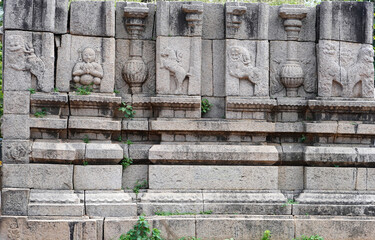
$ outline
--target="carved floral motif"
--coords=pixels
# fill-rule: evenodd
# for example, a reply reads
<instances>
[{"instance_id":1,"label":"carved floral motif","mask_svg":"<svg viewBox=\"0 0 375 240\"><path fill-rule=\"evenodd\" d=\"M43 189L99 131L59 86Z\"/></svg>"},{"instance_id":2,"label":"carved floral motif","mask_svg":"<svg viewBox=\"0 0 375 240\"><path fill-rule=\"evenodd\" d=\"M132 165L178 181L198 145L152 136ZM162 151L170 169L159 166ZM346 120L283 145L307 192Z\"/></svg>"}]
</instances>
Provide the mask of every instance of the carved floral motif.
<instances>
[{"instance_id":1,"label":"carved floral motif","mask_svg":"<svg viewBox=\"0 0 375 240\"><path fill-rule=\"evenodd\" d=\"M28 147L21 143L15 143L15 142L11 144L4 144L5 149L3 150L6 158L7 160L20 161L21 161L26 158L29 153L29 151Z\"/></svg>"}]
</instances>

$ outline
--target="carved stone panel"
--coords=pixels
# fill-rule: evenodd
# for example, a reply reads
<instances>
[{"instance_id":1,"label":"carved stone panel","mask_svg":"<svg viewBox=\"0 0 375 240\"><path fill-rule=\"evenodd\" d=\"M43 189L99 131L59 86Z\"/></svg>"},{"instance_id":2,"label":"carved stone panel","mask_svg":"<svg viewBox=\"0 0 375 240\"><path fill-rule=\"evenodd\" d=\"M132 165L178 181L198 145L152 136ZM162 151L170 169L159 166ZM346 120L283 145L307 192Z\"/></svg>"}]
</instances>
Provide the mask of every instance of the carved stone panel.
<instances>
[{"instance_id":1,"label":"carved stone panel","mask_svg":"<svg viewBox=\"0 0 375 240\"><path fill-rule=\"evenodd\" d=\"M4 90L9 91L15 91L26 90L33 88L38 91L51 92L54 87L54 37L52 33L31 32L19 31L6 31L5 35L4 64Z\"/></svg>"},{"instance_id":2,"label":"carved stone panel","mask_svg":"<svg viewBox=\"0 0 375 240\"><path fill-rule=\"evenodd\" d=\"M61 39L61 44L58 50L57 68L56 75L56 86L59 90L64 92L73 91L77 88L82 86L91 88L95 92L112 93L114 89L114 74L115 52L115 40L110 38L86 37L67 35L63 35Z\"/></svg>"},{"instance_id":3,"label":"carved stone panel","mask_svg":"<svg viewBox=\"0 0 375 240\"><path fill-rule=\"evenodd\" d=\"M269 67L269 50L268 41L228 40L226 42L226 96L244 96L248 97L269 96L269 79L268 75Z\"/></svg>"},{"instance_id":4,"label":"carved stone panel","mask_svg":"<svg viewBox=\"0 0 375 240\"><path fill-rule=\"evenodd\" d=\"M320 40L318 48L319 59L318 66L318 88L319 96L324 97L337 97L360 98L374 98L374 74L373 63L374 53L372 45L355 43Z\"/></svg>"},{"instance_id":5,"label":"carved stone panel","mask_svg":"<svg viewBox=\"0 0 375 240\"><path fill-rule=\"evenodd\" d=\"M187 38L189 37L158 37L156 49L156 90L157 94L195 95L201 95L201 50L202 42L201 38L195 37Z\"/></svg>"},{"instance_id":6,"label":"carved stone panel","mask_svg":"<svg viewBox=\"0 0 375 240\"><path fill-rule=\"evenodd\" d=\"M29 155L31 147L30 146L30 142L27 140L3 140L2 145L2 152L3 156L2 156L4 164L5 163L28 163L29 161Z\"/></svg>"},{"instance_id":7,"label":"carved stone panel","mask_svg":"<svg viewBox=\"0 0 375 240\"><path fill-rule=\"evenodd\" d=\"M298 88L297 92L297 96L304 97L309 97L316 96L317 89L317 85L316 64L316 59L315 42L293 42L292 45L296 54L298 64L301 66L303 73L303 81L302 85ZM270 97L283 97L287 95L285 87L281 81L281 73L282 67L287 61L287 41L271 41L270 44Z\"/></svg>"},{"instance_id":8,"label":"carved stone panel","mask_svg":"<svg viewBox=\"0 0 375 240\"><path fill-rule=\"evenodd\" d=\"M142 89L141 94L154 95L155 93L155 51L156 42L144 40L139 42L142 46L142 57L141 61L145 64L145 68L134 69L137 76L141 75L145 77L145 81L141 85ZM130 94L131 92L128 83L124 80L128 77L123 75L128 71L124 70L125 65L129 65L130 55L129 49L130 47L130 40L116 39L116 59L115 82L115 89L120 92L120 95L125 97L125 94Z\"/></svg>"}]
</instances>

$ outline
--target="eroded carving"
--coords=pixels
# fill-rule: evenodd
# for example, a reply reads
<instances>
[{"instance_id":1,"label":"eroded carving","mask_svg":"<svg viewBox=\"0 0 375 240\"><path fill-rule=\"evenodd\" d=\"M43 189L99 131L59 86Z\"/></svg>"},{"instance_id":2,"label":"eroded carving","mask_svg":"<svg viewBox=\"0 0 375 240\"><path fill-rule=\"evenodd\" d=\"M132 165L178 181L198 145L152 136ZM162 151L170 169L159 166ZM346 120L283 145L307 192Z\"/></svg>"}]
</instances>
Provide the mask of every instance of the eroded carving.
<instances>
[{"instance_id":1,"label":"eroded carving","mask_svg":"<svg viewBox=\"0 0 375 240\"><path fill-rule=\"evenodd\" d=\"M182 94L186 92L183 86L183 83L186 78L188 81L191 76L190 72L189 71L184 69L180 63L183 56L183 53L177 50L174 50L168 47L161 52L161 64L160 68L164 68L168 70L170 73L171 78L173 78L176 84L175 94Z\"/></svg>"},{"instance_id":2,"label":"eroded carving","mask_svg":"<svg viewBox=\"0 0 375 240\"><path fill-rule=\"evenodd\" d=\"M202 35L202 32L203 4L198 2L199 3L187 4L183 4L182 9L186 14L186 18L185 18L188 24L189 36L198 36Z\"/></svg>"},{"instance_id":3,"label":"eroded carving","mask_svg":"<svg viewBox=\"0 0 375 240\"><path fill-rule=\"evenodd\" d=\"M227 6L226 9L226 21L227 35L229 36L235 36L242 23L242 16L246 13L247 9L245 6Z\"/></svg>"},{"instance_id":4,"label":"eroded carving","mask_svg":"<svg viewBox=\"0 0 375 240\"><path fill-rule=\"evenodd\" d=\"M263 81L267 79L262 78L266 73L265 71L252 65L252 61L251 56L248 50L243 47L239 46L233 46L228 49L227 53L229 60L228 70L230 75L240 80L242 79L250 81L250 83L254 85L254 95L256 95L260 92L267 88L268 81Z\"/></svg>"},{"instance_id":5,"label":"eroded carving","mask_svg":"<svg viewBox=\"0 0 375 240\"><path fill-rule=\"evenodd\" d=\"M44 75L45 69L45 64L40 58L36 56L32 43L26 43L23 37L19 35L10 35L6 43L7 45L7 56L8 66L13 69L19 71L28 71L36 77L38 81L41 81Z\"/></svg>"},{"instance_id":6,"label":"eroded carving","mask_svg":"<svg viewBox=\"0 0 375 240\"><path fill-rule=\"evenodd\" d=\"M97 53L91 48L87 47L79 54L80 58L73 68L73 80L76 84L76 86L84 85L86 86L93 85L93 89L99 89L100 84L103 77L103 69L101 65L97 61Z\"/></svg>"},{"instance_id":7,"label":"eroded carving","mask_svg":"<svg viewBox=\"0 0 375 240\"><path fill-rule=\"evenodd\" d=\"M8 238L11 240L21 240L21 236L20 229L19 230L17 219L16 219L9 225L8 232Z\"/></svg>"},{"instance_id":8,"label":"eroded carving","mask_svg":"<svg viewBox=\"0 0 375 240\"><path fill-rule=\"evenodd\" d=\"M11 143L13 144L7 144L5 145L5 149L3 150L5 154L6 160L21 161L27 157L29 153L29 148L21 143L19 144L15 143Z\"/></svg>"}]
</instances>

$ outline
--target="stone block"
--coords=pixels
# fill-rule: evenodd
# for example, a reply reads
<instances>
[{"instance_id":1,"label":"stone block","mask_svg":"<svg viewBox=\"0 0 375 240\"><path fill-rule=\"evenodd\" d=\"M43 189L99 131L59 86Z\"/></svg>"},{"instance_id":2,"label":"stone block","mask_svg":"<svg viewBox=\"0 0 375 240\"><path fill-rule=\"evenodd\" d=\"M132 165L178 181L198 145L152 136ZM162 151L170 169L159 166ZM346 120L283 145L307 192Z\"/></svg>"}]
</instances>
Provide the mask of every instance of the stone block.
<instances>
[{"instance_id":1,"label":"stone block","mask_svg":"<svg viewBox=\"0 0 375 240\"><path fill-rule=\"evenodd\" d=\"M315 164L320 165L324 164L333 166L333 164L345 166L346 165L354 165L358 163L357 152L355 148L347 147L333 147L329 146L325 147L305 146L305 160L310 166Z\"/></svg>"},{"instance_id":2,"label":"stone block","mask_svg":"<svg viewBox=\"0 0 375 240\"><path fill-rule=\"evenodd\" d=\"M203 15L202 38L205 39L224 39L225 35L224 31L225 27L225 14L224 5L220 3L203 3Z\"/></svg>"},{"instance_id":3,"label":"stone block","mask_svg":"<svg viewBox=\"0 0 375 240\"><path fill-rule=\"evenodd\" d=\"M76 35L98 36L109 37L115 37L115 2L111 0L112 1L76 1L71 3L70 24L70 33Z\"/></svg>"},{"instance_id":4,"label":"stone block","mask_svg":"<svg viewBox=\"0 0 375 240\"><path fill-rule=\"evenodd\" d=\"M322 2L319 7L319 14L320 14L318 23L319 35L319 39L332 40L336 40L352 42L365 43L372 44L373 4L369 2Z\"/></svg>"},{"instance_id":5,"label":"stone block","mask_svg":"<svg viewBox=\"0 0 375 240\"><path fill-rule=\"evenodd\" d=\"M54 141L34 141L32 148L32 154L31 156L34 162L59 163L71 163L77 160L83 161L85 158L85 154L86 144L82 142L83 143L74 142L76 143L66 143Z\"/></svg>"},{"instance_id":6,"label":"stone block","mask_svg":"<svg viewBox=\"0 0 375 240\"><path fill-rule=\"evenodd\" d=\"M280 191L281 190L290 190L288 191L302 190L304 187L304 168L301 166L279 166L278 173L278 178L279 176L278 182Z\"/></svg>"},{"instance_id":7,"label":"stone block","mask_svg":"<svg viewBox=\"0 0 375 240\"><path fill-rule=\"evenodd\" d=\"M294 224L292 216L233 216L229 217L225 216L215 215L214 216L200 217L196 219L196 237L203 239L228 239L232 238L244 240L247 239L261 239L265 230L265 229L270 230L274 239L292 239L294 236Z\"/></svg>"},{"instance_id":8,"label":"stone block","mask_svg":"<svg viewBox=\"0 0 375 240\"><path fill-rule=\"evenodd\" d=\"M226 94L228 96L269 96L269 80L267 72L269 71L269 47L267 41L256 41L227 39L226 42L227 55L226 60L226 78L225 82ZM251 56L250 53L256 53L256 56Z\"/></svg>"},{"instance_id":9,"label":"stone block","mask_svg":"<svg viewBox=\"0 0 375 240\"><path fill-rule=\"evenodd\" d=\"M58 190L68 190L73 188L73 165L64 165L42 164L4 164L2 168L3 175L2 180L2 184L3 188L26 188Z\"/></svg>"},{"instance_id":10,"label":"stone block","mask_svg":"<svg viewBox=\"0 0 375 240\"><path fill-rule=\"evenodd\" d=\"M357 172L356 168L351 168L329 167L305 167L305 189L308 190L354 190L355 188L356 178Z\"/></svg>"},{"instance_id":11,"label":"stone block","mask_svg":"<svg viewBox=\"0 0 375 240\"><path fill-rule=\"evenodd\" d=\"M372 168L358 168L357 187L358 190L362 190L373 191L375 190L375 174L374 176L375 170ZM361 180L363 183L363 179L365 179L365 188L362 184L362 188L359 187L358 184Z\"/></svg>"},{"instance_id":12,"label":"stone block","mask_svg":"<svg viewBox=\"0 0 375 240\"><path fill-rule=\"evenodd\" d=\"M304 156L305 148L304 144L288 143L281 143L281 148L282 148L281 152L279 152L281 155L281 160L285 162L303 162L304 160Z\"/></svg>"},{"instance_id":13,"label":"stone block","mask_svg":"<svg viewBox=\"0 0 375 240\"><path fill-rule=\"evenodd\" d=\"M27 30L34 31L53 32L59 34L67 33L68 6L68 0L54 0L50 1L28 0L23 0L19 1L8 1L3 5L6 10L4 14L4 28L8 29Z\"/></svg>"},{"instance_id":14,"label":"stone block","mask_svg":"<svg viewBox=\"0 0 375 240\"><path fill-rule=\"evenodd\" d=\"M4 114L29 114L30 108L30 92L28 91L4 91L3 106L3 110Z\"/></svg>"},{"instance_id":15,"label":"stone block","mask_svg":"<svg viewBox=\"0 0 375 240\"><path fill-rule=\"evenodd\" d=\"M137 207L136 203L132 203L132 199L129 193L125 193L122 191L85 191L85 200L86 214L89 216L114 217L122 217L133 216L137 215Z\"/></svg>"},{"instance_id":16,"label":"stone block","mask_svg":"<svg viewBox=\"0 0 375 240\"><path fill-rule=\"evenodd\" d=\"M225 68L226 70L225 63L225 40L213 40L212 43L212 49L213 53L212 54L213 58L212 62L213 64L212 68L213 72L213 96L218 97L224 97L226 96L225 83Z\"/></svg>"},{"instance_id":17,"label":"stone block","mask_svg":"<svg viewBox=\"0 0 375 240\"><path fill-rule=\"evenodd\" d=\"M71 116L69 119L69 129L91 129L95 130L112 131L120 131L121 129L121 122L117 120L109 118L93 117L92 117Z\"/></svg>"},{"instance_id":18,"label":"stone block","mask_svg":"<svg viewBox=\"0 0 375 240\"><path fill-rule=\"evenodd\" d=\"M114 89L115 61L115 40L111 38L91 37L77 36L66 34L61 37L61 44L58 48L58 53L56 73L56 86L60 91L65 92L73 91L80 86L86 87L95 82L93 72L97 76L99 84L93 84L92 91L106 93L113 93ZM88 74L81 74L80 69L91 63L95 66L95 70L93 70ZM101 2L89 1L91 2L78 2L74 4L102 4ZM84 53L91 56L89 57L82 58ZM104 3L103 4L112 4L114 3L109 1ZM76 82L72 81L74 77L76 77ZM91 12L88 8L87 13Z\"/></svg>"},{"instance_id":19,"label":"stone block","mask_svg":"<svg viewBox=\"0 0 375 240\"><path fill-rule=\"evenodd\" d=\"M281 7L305 8L305 5L291 5L283 4L283 6L269 6L269 18L268 39L270 40L287 41L287 36L283 22L285 21L279 16L279 12ZM316 7L307 7L307 14L306 17L301 20L302 24L299 34L299 41L308 42L316 42Z\"/></svg>"},{"instance_id":20,"label":"stone block","mask_svg":"<svg viewBox=\"0 0 375 240\"><path fill-rule=\"evenodd\" d=\"M123 234L128 232L129 230L133 229L133 226L137 223L138 217L119 218L109 217L105 219L104 230L104 240L108 240L117 239ZM151 224L152 226L152 222L153 221L148 218L146 219L150 226Z\"/></svg>"},{"instance_id":21,"label":"stone block","mask_svg":"<svg viewBox=\"0 0 375 240\"><path fill-rule=\"evenodd\" d=\"M130 64L131 56L131 40L120 39L116 39L116 52L115 75L115 89L120 92L120 96L124 97L132 92L124 76L131 75L126 73L125 65ZM149 40L143 40L141 41L137 41L138 51L142 53L142 58L145 68L143 73L144 79L144 83L141 85L142 87L141 93L147 96L155 94L155 62L156 42ZM137 73L140 75L142 73Z\"/></svg>"},{"instance_id":22,"label":"stone block","mask_svg":"<svg viewBox=\"0 0 375 240\"><path fill-rule=\"evenodd\" d=\"M269 16L269 5L264 3L245 3L243 2L239 3L229 2L225 4L226 10L226 38L244 39L259 40L268 40Z\"/></svg>"},{"instance_id":23,"label":"stone block","mask_svg":"<svg viewBox=\"0 0 375 240\"><path fill-rule=\"evenodd\" d=\"M145 181L148 185L148 170L149 166L147 165L131 165L124 169L123 168L122 181L122 188L125 189L132 189L138 184L144 183Z\"/></svg>"},{"instance_id":24,"label":"stone block","mask_svg":"<svg viewBox=\"0 0 375 240\"><path fill-rule=\"evenodd\" d=\"M81 216L85 215L84 202L84 196L83 192L75 192L72 190L43 190L31 189L30 193L30 197L28 207L28 215L31 216Z\"/></svg>"},{"instance_id":25,"label":"stone block","mask_svg":"<svg viewBox=\"0 0 375 240\"><path fill-rule=\"evenodd\" d=\"M304 79L303 84L298 88L297 92L298 96L307 97L311 97L316 96L317 89L316 88L317 83L316 82L317 77L316 74L316 49L315 42L293 42L292 47L296 53L297 60L303 71ZM270 87L271 97L282 97L286 96L286 89L281 80L281 70L282 66L286 63L287 59L287 41L270 41Z\"/></svg>"},{"instance_id":26,"label":"stone block","mask_svg":"<svg viewBox=\"0 0 375 240\"><path fill-rule=\"evenodd\" d=\"M374 98L374 83L372 78L373 74L373 61L374 51L371 45L365 44L324 40L320 40L318 46L318 95L322 97L337 97L360 98Z\"/></svg>"},{"instance_id":27,"label":"stone block","mask_svg":"<svg viewBox=\"0 0 375 240\"><path fill-rule=\"evenodd\" d=\"M45 129L54 129L63 130L67 129L67 125L68 121L67 119L62 119L58 116L54 115L50 115L47 117L48 116L41 118L36 118L34 117L30 118L30 128Z\"/></svg>"},{"instance_id":28,"label":"stone block","mask_svg":"<svg viewBox=\"0 0 375 240\"><path fill-rule=\"evenodd\" d=\"M194 217L179 217L177 216L172 218L164 217L154 217L152 223L152 227L161 230L161 236L163 239L170 240L179 239L183 238L187 236L194 236L195 234L195 226L196 226Z\"/></svg>"},{"instance_id":29,"label":"stone block","mask_svg":"<svg viewBox=\"0 0 375 240\"><path fill-rule=\"evenodd\" d=\"M149 189L188 189L195 190L199 189L236 190L278 190L278 167L270 166L206 166L200 165L190 166L172 165L174 166L153 165L149 165ZM263 177L267 175L267 179Z\"/></svg>"},{"instance_id":30,"label":"stone block","mask_svg":"<svg viewBox=\"0 0 375 240\"><path fill-rule=\"evenodd\" d=\"M96 162L94 163L111 164L115 164L119 163L124 156L124 151L122 147L118 144L93 143L88 143L86 146L85 157L88 162L91 163Z\"/></svg>"},{"instance_id":31,"label":"stone block","mask_svg":"<svg viewBox=\"0 0 375 240\"><path fill-rule=\"evenodd\" d=\"M195 37L188 38L186 37L158 37L156 44L156 94L163 94L188 95L201 95L201 52L202 42L201 38Z\"/></svg>"},{"instance_id":32,"label":"stone block","mask_svg":"<svg viewBox=\"0 0 375 240\"><path fill-rule=\"evenodd\" d=\"M76 165L74 168L74 189L77 190L117 190L121 189L122 171L122 165L104 165L80 166Z\"/></svg>"},{"instance_id":33,"label":"stone block","mask_svg":"<svg viewBox=\"0 0 375 240\"><path fill-rule=\"evenodd\" d=\"M306 131L308 133L319 133L332 134L336 134L338 129L338 125L336 121L326 121L328 122L310 123L305 123Z\"/></svg>"},{"instance_id":34,"label":"stone block","mask_svg":"<svg viewBox=\"0 0 375 240\"><path fill-rule=\"evenodd\" d=\"M201 84L202 84L201 88L202 92L202 96L212 96L214 87L213 84L213 51L212 47L213 41L211 40L202 40L202 71L201 75L202 79Z\"/></svg>"},{"instance_id":35,"label":"stone block","mask_svg":"<svg viewBox=\"0 0 375 240\"><path fill-rule=\"evenodd\" d=\"M155 18L156 8L156 4L154 3L148 3L146 4L134 2L116 2L116 39L131 39L130 35L126 29L126 28L125 24L127 19L124 15L124 8L127 7L134 7L134 8L146 6L149 9L147 17L145 18L144 27L144 31L140 34L140 39L147 40L155 40L154 31Z\"/></svg>"},{"instance_id":36,"label":"stone block","mask_svg":"<svg viewBox=\"0 0 375 240\"><path fill-rule=\"evenodd\" d=\"M139 131L148 131L149 125L148 119L133 119L129 120L127 119L123 119L122 124L122 130Z\"/></svg>"},{"instance_id":37,"label":"stone block","mask_svg":"<svg viewBox=\"0 0 375 240\"><path fill-rule=\"evenodd\" d=\"M149 149L154 145L148 144L133 144L129 146L129 156L134 160L144 160L148 159L149 153Z\"/></svg>"},{"instance_id":38,"label":"stone block","mask_svg":"<svg viewBox=\"0 0 375 240\"><path fill-rule=\"evenodd\" d=\"M223 97L206 97L205 99L207 99L212 106L211 106L209 111L206 113L202 113L202 117L205 118L223 118L225 115L225 98ZM203 101L204 98L202 98Z\"/></svg>"},{"instance_id":39,"label":"stone block","mask_svg":"<svg viewBox=\"0 0 375 240\"><path fill-rule=\"evenodd\" d=\"M30 191L29 189L15 188L3 188L1 192L1 209L2 215L23 216L27 216L28 214L28 204Z\"/></svg>"},{"instance_id":40,"label":"stone block","mask_svg":"<svg viewBox=\"0 0 375 240\"><path fill-rule=\"evenodd\" d=\"M373 218L369 217L352 217L320 216L298 216L295 220L295 233L297 237L302 235L309 236L317 234L328 240L333 239L340 239L363 240L371 240L375 233L375 231L373 227L375 223Z\"/></svg>"},{"instance_id":41,"label":"stone block","mask_svg":"<svg viewBox=\"0 0 375 240\"><path fill-rule=\"evenodd\" d=\"M149 160L154 163L193 163L228 164L232 163L245 164L272 164L278 161L278 152L274 146L247 146L225 145L154 145L149 152Z\"/></svg>"},{"instance_id":42,"label":"stone block","mask_svg":"<svg viewBox=\"0 0 375 240\"><path fill-rule=\"evenodd\" d=\"M375 148L355 148L358 154L358 158L357 160L361 165L368 166L373 165L375 161Z\"/></svg>"},{"instance_id":43,"label":"stone block","mask_svg":"<svg viewBox=\"0 0 375 240\"><path fill-rule=\"evenodd\" d=\"M29 122L29 116L27 115L22 115L4 114L2 118L2 126L1 124L2 134L3 138L7 140L18 139L29 139L30 135Z\"/></svg>"},{"instance_id":44,"label":"stone block","mask_svg":"<svg viewBox=\"0 0 375 240\"><path fill-rule=\"evenodd\" d=\"M53 33L41 32L13 31L5 31L4 65L3 67L4 91L25 91L31 88L35 89L36 91L51 92L54 87L54 50L54 37Z\"/></svg>"},{"instance_id":45,"label":"stone block","mask_svg":"<svg viewBox=\"0 0 375 240\"><path fill-rule=\"evenodd\" d=\"M3 163L29 163L29 156L31 149L31 145L29 141L30 140L3 140L2 143L2 159Z\"/></svg>"},{"instance_id":46,"label":"stone block","mask_svg":"<svg viewBox=\"0 0 375 240\"><path fill-rule=\"evenodd\" d=\"M72 236L72 239L100 239L102 230L99 224L100 220L96 219L88 219L87 217L58 219L54 218L39 218L17 217L11 216L7 217L1 216L0 235L0 239L67 239L67 237Z\"/></svg>"}]
</instances>

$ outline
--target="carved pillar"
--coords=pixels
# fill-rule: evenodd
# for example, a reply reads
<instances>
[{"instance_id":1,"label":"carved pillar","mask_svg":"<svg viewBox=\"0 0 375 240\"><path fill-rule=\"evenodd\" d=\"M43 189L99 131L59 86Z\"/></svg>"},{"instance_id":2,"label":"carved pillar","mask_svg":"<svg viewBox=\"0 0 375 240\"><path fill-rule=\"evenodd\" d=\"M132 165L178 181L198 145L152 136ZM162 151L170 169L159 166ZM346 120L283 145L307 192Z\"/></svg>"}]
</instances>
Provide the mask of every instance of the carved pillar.
<instances>
[{"instance_id":1,"label":"carved pillar","mask_svg":"<svg viewBox=\"0 0 375 240\"><path fill-rule=\"evenodd\" d=\"M123 79L128 83L131 89L132 94L141 93L143 84L147 77L147 67L145 63L142 58L143 43L139 38L141 34L144 30L145 23L145 19L148 15L149 10L147 5L140 7L124 7L124 14L126 18L125 26L127 30L130 35L130 59L125 63L122 71L123 75Z\"/></svg>"},{"instance_id":2,"label":"carved pillar","mask_svg":"<svg viewBox=\"0 0 375 240\"><path fill-rule=\"evenodd\" d=\"M182 7L183 12L187 13L186 14L186 20L188 24L189 36L201 36L202 34L202 21L203 5L193 4L184 4Z\"/></svg>"},{"instance_id":3,"label":"carved pillar","mask_svg":"<svg viewBox=\"0 0 375 240\"><path fill-rule=\"evenodd\" d=\"M287 62L282 66L281 71L281 83L285 86L287 93L287 97L296 97L298 94L298 88L303 84L304 80L304 75L303 70L298 61L297 56L296 41L298 40L299 34L302 24L301 20L306 17L307 13L307 8L292 8L282 7L279 11L279 16L284 19L284 26L287 33Z\"/></svg>"},{"instance_id":4,"label":"carved pillar","mask_svg":"<svg viewBox=\"0 0 375 240\"><path fill-rule=\"evenodd\" d=\"M234 36L240 27L242 22L242 18L243 16L246 12L246 6L227 6L226 11L227 9L226 19L227 37Z\"/></svg>"}]
</instances>

